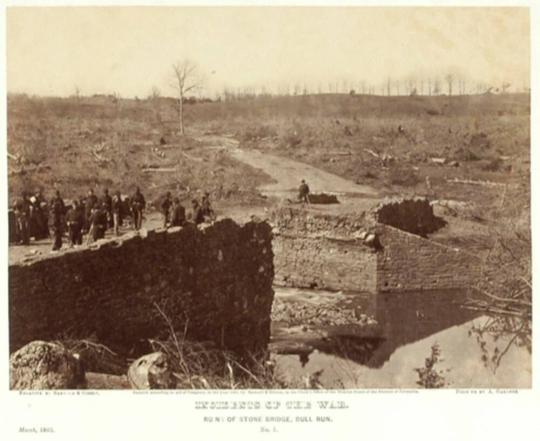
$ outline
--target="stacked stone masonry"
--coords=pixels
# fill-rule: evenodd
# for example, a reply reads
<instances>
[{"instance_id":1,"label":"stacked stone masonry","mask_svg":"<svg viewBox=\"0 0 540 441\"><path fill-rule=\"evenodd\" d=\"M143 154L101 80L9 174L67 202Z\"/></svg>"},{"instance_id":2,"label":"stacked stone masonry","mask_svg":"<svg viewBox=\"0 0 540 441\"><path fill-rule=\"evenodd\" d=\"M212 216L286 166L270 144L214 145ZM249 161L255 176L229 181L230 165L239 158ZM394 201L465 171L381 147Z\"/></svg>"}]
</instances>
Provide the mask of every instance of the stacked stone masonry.
<instances>
[{"instance_id":1,"label":"stacked stone masonry","mask_svg":"<svg viewBox=\"0 0 540 441\"><path fill-rule=\"evenodd\" d=\"M480 261L478 257L458 249L452 248L393 227L380 224L377 230L382 246L382 251L377 254L376 285L376 291L408 291L465 288L472 286L478 280L480 273Z\"/></svg>"},{"instance_id":2,"label":"stacked stone masonry","mask_svg":"<svg viewBox=\"0 0 540 441\"><path fill-rule=\"evenodd\" d=\"M200 229L193 225L166 230L149 231L146 237L135 236L99 241L96 247L63 252L59 255L11 265L9 269L9 301L10 351L14 350L33 340L46 340L95 337L101 342L120 352L134 351L149 339L166 339L169 335L169 326L162 313L168 317L174 329L193 339L211 341L219 346L241 353L258 351L266 346L270 335L270 314L273 297L272 281L274 276L271 227L266 222L250 222L240 226L226 219Z\"/></svg>"},{"instance_id":3,"label":"stacked stone masonry","mask_svg":"<svg viewBox=\"0 0 540 441\"><path fill-rule=\"evenodd\" d=\"M446 221L435 216L429 202L423 199L388 200L366 213L336 216L303 209L283 208L274 212L270 220L274 226L275 282L280 285L322 289L371 292L388 291L407 291L462 288L471 286L478 278L480 262L476 256L421 237L444 226ZM365 238L375 234L381 247L367 246Z\"/></svg>"}]
</instances>

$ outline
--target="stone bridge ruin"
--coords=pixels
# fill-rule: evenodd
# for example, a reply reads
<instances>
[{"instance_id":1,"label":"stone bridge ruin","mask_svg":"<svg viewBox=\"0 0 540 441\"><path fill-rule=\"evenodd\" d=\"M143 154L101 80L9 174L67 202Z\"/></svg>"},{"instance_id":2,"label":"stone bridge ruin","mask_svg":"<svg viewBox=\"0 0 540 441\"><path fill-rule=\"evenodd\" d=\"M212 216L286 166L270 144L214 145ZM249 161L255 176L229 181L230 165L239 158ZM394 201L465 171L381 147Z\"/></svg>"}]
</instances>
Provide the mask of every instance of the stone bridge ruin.
<instances>
[{"instance_id":1,"label":"stone bridge ruin","mask_svg":"<svg viewBox=\"0 0 540 441\"><path fill-rule=\"evenodd\" d=\"M478 277L478 259L473 255L429 240L426 236L444 226L444 221L435 216L428 200L411 199L385 202L365 212L339 215L303 208L283 207L273 212L269 223L252 221L240 226L228 218L200 228L193 225L165 230L148 231L145 238L132 233L118 238L101 240L88 248L67 250L53 256L37 256L9 266L9 308L10 352L33 340L84 339L94 336L98 341L123 354L137 353L148 339L167 339L172 328L191 339L211 342L216 346L244 354L266 349L270 336L270 316L274 295L272 284L332 290L371 292L453 289L470 286Z\"/></svg>"},{"instance_id":2,"label":"stone bridge ruin","mask_svg":"<svg viewBox=\"0 0 540 441\"><path fill-rule=\"evenodd\" d=\"M270 313L273 300L273 262L271 226L264 222L249 222L240 226L229 218L201 228L192 225L148 232L146 238L135 234L101 240L89 248L66 250L54 256L38 257L9 266L9 311L10 353L32 340L83 339L95 336L99 342L124 355L134 352L149 339L167 339L172 328L179 333L186 331L186 338L211 342L216 346L244 354L265 349L270 336Z\"/></svg>"},{"instance_id":3,"label":"stone bridge ruin","mask_svg":"<svg viewBox=\"0 0 540 441\"><path fill-rule=\"evenodd\" d=\"M447 223L435 215L428 199L400 199L381 203L366 212L335 215L313 210L283 207L272 213L272 221L274 225L275 283L288 286L334 290L370 292L452 289L467 287L477 280L479 264L477 257L463 251L429 240L427 235L436 231Z\"/></svg>"}]
</instances>

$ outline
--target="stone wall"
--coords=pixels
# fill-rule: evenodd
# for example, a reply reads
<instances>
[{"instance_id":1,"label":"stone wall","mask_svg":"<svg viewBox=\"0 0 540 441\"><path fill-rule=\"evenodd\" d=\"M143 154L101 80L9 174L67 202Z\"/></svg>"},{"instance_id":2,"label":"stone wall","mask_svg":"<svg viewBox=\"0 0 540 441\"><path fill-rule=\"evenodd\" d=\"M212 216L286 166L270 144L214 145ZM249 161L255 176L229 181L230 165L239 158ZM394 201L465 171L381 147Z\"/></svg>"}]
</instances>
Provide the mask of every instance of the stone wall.
<instances>
[{"instance_id":1,"label":"stone wall","mask_svg":"<svg viewBox=\"0 0 540 441\"><path fill-rule=\"evenodd\" d=\"M297 287L367 292L448 289L468 287L478 279L479 262L475 256L429 240L419 235L438 229L444 224L444 220L435 216L427 199L408 199L400 201L391 201L365 213L357 213L349 215L337 215L318 213L311 210L285 207L274 212L271 217L274 228L275 284Z\"/></svg>"},{"instance_id":2,"label":"stone wall","mask_svg":"<svg viewBox=\"0 0 540 441\"><path fill-rule=\"evenodd\" d=\"M157 307L169 318L173 327L182 333L186 329L188 338L212 341L219 346L240 352L259 350L268 343L270 332L270 313L273 300L273 272L272 233L269 224L250 222L240 226L227 219L199 229L193 225L166 230L149 231L147 237L134 236L98 241L95 247L64 252L58 255L9 266L9 301L10 351L14 350L32 340L52 340L64 337L87 338L93 335L101 342L124 354L135 349L149 338L167 338L169 326Z\"/></svg>"},{"instance_id":3,"label":"stone wall","mask_svg":"<svg viewBox=\"0 0 540 441\"><path fill-rule=\"evenodd\" d=\"M378 223L389 225L408 232L426 237L446 225L446 221L443 219L434 215L433 209L429 201L425 198L415 198L413 199L403 199L387 200L382 202L372 210L374 220Z\"/></svg>"},{"instance_id":4,"label":"stone wall","mask_svg":"<svg viewBox=\"0 0 540 441\"><path fill-rule=\"evenodd\" d=\"M279 285L332 290L373 291L376 287L376 253L357 236L369 229L364 213L340 216L313 212L305 209L285 207L272 212L271 218L274 229L273 247L275 256L275 283Z\"/></svg>"},{"instance_id":5,"label":"stone wall","mask_svg":"<svg viewBox=\"0 0 540 441\"><path fill-rule=\"evenodd\" d=\"M378 225L377 233L383 249L378 254L376 275L377 283L377 291L406 291L466 288L477 281L480 273L480 259L473 255L461 250L455 249L387 225Z\"/></svg>"},{"instance_id":6,"label":"stone wall","mask_svg":"<svg viewBox=\"0 0 540 441\"><path fill-rule=\"evenodd\" d=\"M286 286L332 290L357 291L373 292L376 288L376 279L377 257L376 252L355 240L349 240L313 237L296 237L276 233L273 244L275 259L275 284Z\"/></svg>"},{"instance_id":7,"label":"stone wall","mask_svg":"<svg viewBox=\"0 0 540 441\"><path fill-rule=\"evenodd\" d=\"M274 231L286 234L292 234L301 236L318 237L349 238L358 232L368 227L368 224L375 225L367 216L365 212L338 215L322 213L316 213L307 209L288 207L283 207L272 212L270 216L270 220L274 227Z\"/></svg>"}]
</instances>

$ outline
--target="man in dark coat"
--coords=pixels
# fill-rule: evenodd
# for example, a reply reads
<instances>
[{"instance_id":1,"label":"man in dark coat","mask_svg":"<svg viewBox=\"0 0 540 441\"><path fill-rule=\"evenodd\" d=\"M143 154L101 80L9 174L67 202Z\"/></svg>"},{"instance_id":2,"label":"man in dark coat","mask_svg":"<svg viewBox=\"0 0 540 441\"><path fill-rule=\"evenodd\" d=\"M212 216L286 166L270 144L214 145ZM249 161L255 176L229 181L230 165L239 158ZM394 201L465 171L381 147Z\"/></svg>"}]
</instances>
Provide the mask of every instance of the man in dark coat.
<instances>
[{"instance_id":1,"label":"man in dark coat","mask_svg":"<svg viewBox=\"0 0 540 441\"><path fill-rule=\"evenodd\" d=\"M118 190L113 197L111 207L113 219L113 226L115 235L119 236L119 228L122 223L123 209L123 204L121 194Z\"/></svg>"},{"instance_id":2,"label":"man in dark coat","mask_svg":"<svg viewBox=\"0 0 540 441\"><path fill-rule=\"evenodd\" d=\"M141 192L139 187L136 187L136 190L131 200L131 206L133 217L135 229L138 230L141 228L142 224L143 211L146 204L145 199Z\"/></svg>"},{"instance_id":3,"label":"man in dark coat","mask_svg":"<svg viewBox=\"0 0 540 441\"><path fill-rule=\"evenodd\" d=\"M104 189L104 193L101 202L106 212L107 220L107 227L109 228L113 226L112 204L112 199L110 195L109 194L108 189Z\"/></svg>"},{"instance_id":4,"label":"man in dark coat","mask_svg":"<svg viewBox=\"0 0 540 441\"><path fill-rule=\"evenodd\" d=\"M94 242L105 237L105 232L107 228L107 222L106 205L102 202L101 206L97 206L93 208L91 216L91 224L89 236Z\"/></svg>"},{"instance_id":5,"label":"man in dark coat","mask_svg":"<svg viewBox=\"0 0 540 441\"><path fill-rule=\"evenodd\" d=\"M166 228L169 221L170 213L172 204L172 200L171 193L167 192L161 204L161 211L163 215L163 227Z\"/></svg>"},{"instance_id":6,"label":"man in dark coat","mask_svg":"<svg viewBox=\"0 0 540 441\"><path fill-rule=\"evenodd\" d=\"M74 199L71 207L68 211L66 215L66 221L68 228L69 238L71 247L82 244L82 229L84 221L84 213L81 208L77 199Z\"/></svg>"},{"instance_id":7,"label":"man in dark coat","mask_svg":"<svg viewBox=\"0 0 540 441\"><path fill-rule=\"evenodd\" d=\"M306 180L302 180L300 185L299 188L299 200L302 202L310 204L309 203L309 196L310 190L308 184L304 181Z\"/></svg>"},{"instance_id":8,"label":"man in dark coat","mask_svg":"<svg viewBox=\"0 0 540 441\"><path fill-rule=\"evenodd\" d=\"M98 201L97 197L94 193L92 189L90 189L86 198L84 206L85 210L85 224L84 229L85 231L89 231L91 226L91 222L90 220L92 213L93 208L97 205Z\"/></svg>"},{"instance_id":9,"label":"man in dark coat","mask_svg":"<svg viewBox=\"0 0 540 441\"><path fill-rule=\"evenodd\" d=\"M36 227L37 229L35 238L37 240L47 238L49 237L48 222L48 209L47 202L43 194L42 189L39 189L34 196L34 211L36 218Z\"/></svg>"},{"instance_id":10,"label":"man in dark coat","mask_svg":"<svg viewBox=\"0 0 540 441\"><path fill-rule=\"evenodd\" d=\"M28 245L30 241L30 233L29 229L30 217L30 202L27 193L23 191L21 198L16 201L15 206L15 214L17 229L17 233L20 243L24 245Z\"/></svg>"},{"instance_id":11,"label":"man in dark coat","mask_svg":"<svg viewBox=\"0 0 540 441\"><path fill-rule=\"evenodd\" d=\"M181 204L178 198L174 198L171 214L170 224L172 227L181 226L185 225L186 219L185 208Z\"/></svg>"},{"instance_id":12,"label":"man in dark coat","mask_svg":"<svg viewBox=\"0 0 540 441\"><path fill-rule=\"evenodd\" d=\"M192 218L191 216L192 222L193 222L197 225L204 222L204 217L203 212L199 203L196 199L193 199L192 202Z\"/></svg>"},{"instance_id":13,"label":"man in dark coat","mask_svg":"<svg viewBox=\"0 0 540 441\"><path fill-rule=\"evenodd\" d=\"M214 212L211 206L210 199L210 194L206 191L202 199L201 205L201 209L204 217L208 219L213 220L215 216L214 217Z\"/></svg>"},{"instance_id":14,"label":"man in dark coat","mask_svg":"<svg viewBox=\"0 0 540 441\"><path fill-rule=\"evenodd\" d=\"M64 231L64 227L65 205L63 200L60 195L60 191L56 191L55 196L51 202L51 214L50 219L54 237L54 241L52 250L56 251L60 249L62 245L62 236Z\"/></svg>"}]
</instances>

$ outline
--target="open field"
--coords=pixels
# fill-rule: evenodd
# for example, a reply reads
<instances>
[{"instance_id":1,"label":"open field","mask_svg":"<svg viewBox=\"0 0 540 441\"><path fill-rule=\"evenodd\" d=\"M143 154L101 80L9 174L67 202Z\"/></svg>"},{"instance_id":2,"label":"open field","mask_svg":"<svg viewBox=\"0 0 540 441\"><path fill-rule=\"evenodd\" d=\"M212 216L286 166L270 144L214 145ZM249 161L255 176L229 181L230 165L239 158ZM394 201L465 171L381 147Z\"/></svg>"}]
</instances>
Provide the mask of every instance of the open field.
<instances>
[{"instance_id":1,"label":"open field","mask_svg":"<svg viewBox=\"0 0 540 441\"><path fill-rule=\"evenodd\" d=\"M21 192L43 186L48 194L56 187L68 198L85 194L89 187L117 189L129 194L135 185L141 185L150 200L155 200L168 189L185 200L201 191L210 190L214 199L228 206L266 204L257 191L258 185L272 183L267 175L227 154L219 137L225 134L237 138L242 150L254 150L294 159L375 189L382 195L424 195L456 205L465 217L477 221L500 217L503 189L507 200L520 206L525 213L529 211L530 129L530 103L528 95L501 95L414 97L317 95L285 97L263 97L250 100L196 103L186 106L187 137L179 137L175 100L168 98L137 100L117 99L105 96L74 98L32 98L12 95L8 101L8 152L20 159L9 161L9 192L11 200ZM326 191L323 181L320 188L312 182L312 191ZM462 181L488 181L494 185L479 185ZM212 135L216 135L217 142L211 142Z\"/></svg>"}]
</instances>

